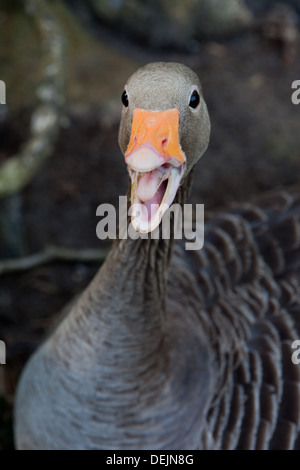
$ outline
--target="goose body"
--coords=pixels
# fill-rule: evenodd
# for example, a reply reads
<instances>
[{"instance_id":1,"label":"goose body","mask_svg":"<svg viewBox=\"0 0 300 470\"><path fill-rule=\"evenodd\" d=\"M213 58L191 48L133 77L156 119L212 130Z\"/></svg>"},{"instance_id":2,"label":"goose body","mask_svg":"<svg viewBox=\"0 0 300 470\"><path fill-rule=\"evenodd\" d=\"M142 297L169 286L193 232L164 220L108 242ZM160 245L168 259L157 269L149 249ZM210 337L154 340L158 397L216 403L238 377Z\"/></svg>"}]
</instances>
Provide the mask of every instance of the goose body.
<instances>
[{"instance_id":1,"label":"goose body","mask_svg":"<svg viewBox=\"0 0 300 470\"><path fill-rule=\"evenodd\" d=\"M15 441L19 449L286 449L300 447L300 365L292 361L296 340L300 339L300 192L294 191L264 198L256 204L248 204L214 218L205 224L205 240L202 250L186 251L184 240L145 237L116 240L105 262L93 280L53 333L31 358L22 375L17 392L15 410ZM199 80L191 70L179 63L154 63L140 69L129 79L123 93L123 107L119 139L132 182L131 198L149 212L133 215L134 229L147 234L160 227L160 221L164 214L163 202L184 204L190 189L193 167L208 145L210 128L208 115ZM150 200L159 206L153 214L148 211Z\"/></svg>"}]
</instances>

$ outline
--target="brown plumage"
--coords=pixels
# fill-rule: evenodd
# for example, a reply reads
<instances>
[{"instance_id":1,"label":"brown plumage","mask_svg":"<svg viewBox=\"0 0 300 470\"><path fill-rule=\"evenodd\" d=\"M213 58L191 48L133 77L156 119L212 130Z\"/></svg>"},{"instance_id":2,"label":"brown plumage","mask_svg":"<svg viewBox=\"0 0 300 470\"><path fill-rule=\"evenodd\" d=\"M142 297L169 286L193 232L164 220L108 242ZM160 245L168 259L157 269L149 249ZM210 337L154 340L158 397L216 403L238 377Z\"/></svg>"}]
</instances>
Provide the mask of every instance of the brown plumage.
<instances>
[{"instance_id":1,"label":"brown plumage","mask_svg":"<svg viewBox=\"0 0 300 470\"><path fill-rule=\"evenodd\" d=\"M203 248L198 251L186 251L184 241L158 239L116 240L105 262L94 279L52 335L32 357L22 376L16 400L15 436L17 448L54 449L62 448L87 449L262 449L267 448L286 449L300 446L299 422L300 416L300 366L292 362L292 342L300 337L300 191L280 193L216 216L205 224L205 239ZM181 148L186 157L181 182L174 201L184 205L190 189L193 165L205 150L209 137L209 120L199 81L194 73L182 65L157 63L141 69L128 81L127 90L129 101L123 109L119 140L124 155L128 145L135 107L155 112L176 108L180 111L179 134ZM196 86L202 101L193 109L189 109L189 99ZM147 151L152 160L157 157Z\"/></svg>"}]
</instances>

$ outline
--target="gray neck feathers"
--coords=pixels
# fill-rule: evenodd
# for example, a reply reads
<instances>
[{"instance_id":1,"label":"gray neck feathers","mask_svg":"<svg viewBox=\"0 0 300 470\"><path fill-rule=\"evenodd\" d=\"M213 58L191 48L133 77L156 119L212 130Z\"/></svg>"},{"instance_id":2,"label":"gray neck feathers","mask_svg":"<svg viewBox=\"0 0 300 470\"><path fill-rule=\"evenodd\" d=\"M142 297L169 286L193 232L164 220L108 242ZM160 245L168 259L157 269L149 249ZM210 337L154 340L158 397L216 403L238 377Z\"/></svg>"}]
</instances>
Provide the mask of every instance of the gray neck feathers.
<instances>
[{"instance_id":1,"label":"gray neck feathers","mask_svg":"<svg viewBox=\"0 0 300 470\"><path fill-rule=\"evenodd\" d=\"M141 239L133 240L129 238L115 241L106 261L85 293L83 301L79 302L78 307L82 316L97 322L100 328L110 332L111 338L114 348L123 346L126 337L126 350L131 344L135 351L138 344L149 353L158 350L162 340L168 270L173 248L173 235L171 229L171 239L150 239ZM174 203L184 204L189 193L193 174L190 173L183 184L179 189Z\"/></svg>"},{"instance_id":2,"label":"gray neck feathers","mask_svg":"<svg viewBox=\"0 0 300 470\"><path fill-rule=\"evenodd\" d=\"M207 375L207 365L209 358L202 331L194 328L192 312L182 312L179 307L165 309L166 283L173 242L172 240L127 240L116 241L105 262L94 279L50 338L31 360L19 389L19 407L18 446L22 448L75 448L130 449L177 448L179 442L182 449L194 448L200 441L206 402L209 395L209 381ZM176 202L183 203L189 190L191 176L179 190ZM202 396L203 406L195 410L195 404ZM205 380L199 382L199 376L204 376Z\"/></svg>"}]
</instances>

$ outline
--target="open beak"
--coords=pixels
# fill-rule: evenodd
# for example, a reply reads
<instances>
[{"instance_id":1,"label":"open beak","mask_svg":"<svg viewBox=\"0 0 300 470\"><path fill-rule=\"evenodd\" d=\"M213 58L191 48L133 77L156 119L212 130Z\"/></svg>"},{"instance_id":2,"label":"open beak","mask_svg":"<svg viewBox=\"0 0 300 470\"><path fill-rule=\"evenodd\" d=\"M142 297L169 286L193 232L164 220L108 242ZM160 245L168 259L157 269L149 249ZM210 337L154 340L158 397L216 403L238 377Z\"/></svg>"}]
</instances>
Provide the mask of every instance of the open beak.
<instances>
[{"instance_id":1,"label":"open beak","mask_svg":"<svg viewBox=\"0 0 300 470\"><path fill-rule=\"evenodd\" d=\"M136 108L133 114L131 138L125 155L125 159L131 179L131 221L135 230L141 232L152 232L159 224L163 215L172 203L178 189L183 172L185 156L181 149L179 141L179 113L177 109L156 112Z\"/></svg>"}]
</instances>

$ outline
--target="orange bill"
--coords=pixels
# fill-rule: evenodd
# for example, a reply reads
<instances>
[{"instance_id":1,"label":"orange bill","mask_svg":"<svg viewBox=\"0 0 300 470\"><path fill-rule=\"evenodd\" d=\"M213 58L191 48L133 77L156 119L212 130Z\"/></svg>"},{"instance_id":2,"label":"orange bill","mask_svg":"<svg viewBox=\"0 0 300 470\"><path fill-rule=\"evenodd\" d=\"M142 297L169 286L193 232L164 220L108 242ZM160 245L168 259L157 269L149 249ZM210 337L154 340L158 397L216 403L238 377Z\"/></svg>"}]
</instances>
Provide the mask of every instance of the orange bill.
<instances>
[{"instance_id":1,"label":"orange bill","mask_svg":"<svg viewBox=\"0 0 300 470\"><path fill-rule=\"evenodd\" d=\"M153 148L162 158L166 162L171 159L178 160L178 165L183 163L185 159L184 155L180 147L179 140L179 112L177 109L173 109L164 111L154 112L136 108L133 114L131 136L125 156L127 163L129 157L138 149L144 146L148 148Z\"/></svg>"}]
</instances>

